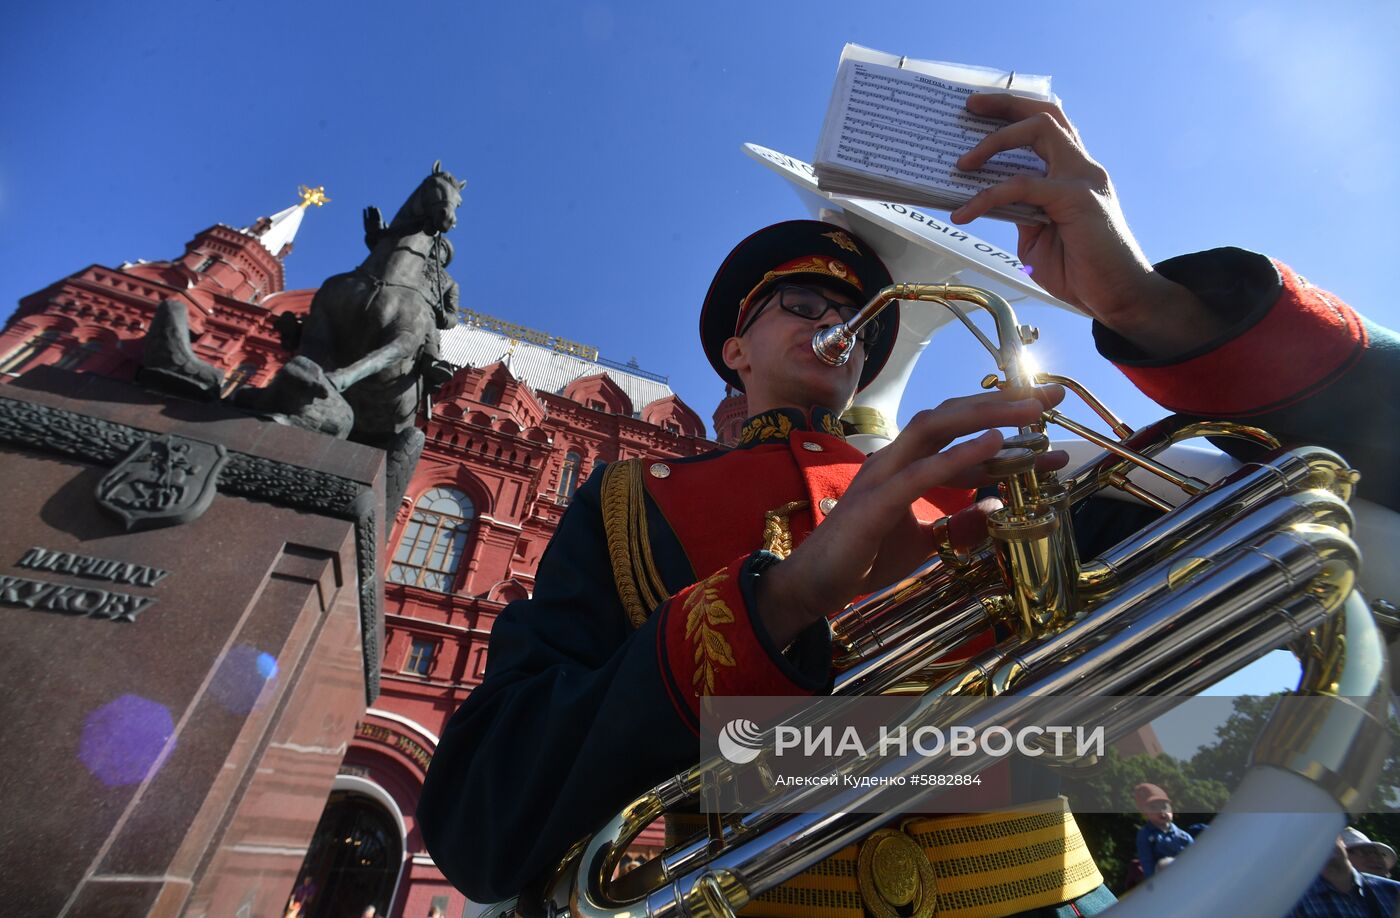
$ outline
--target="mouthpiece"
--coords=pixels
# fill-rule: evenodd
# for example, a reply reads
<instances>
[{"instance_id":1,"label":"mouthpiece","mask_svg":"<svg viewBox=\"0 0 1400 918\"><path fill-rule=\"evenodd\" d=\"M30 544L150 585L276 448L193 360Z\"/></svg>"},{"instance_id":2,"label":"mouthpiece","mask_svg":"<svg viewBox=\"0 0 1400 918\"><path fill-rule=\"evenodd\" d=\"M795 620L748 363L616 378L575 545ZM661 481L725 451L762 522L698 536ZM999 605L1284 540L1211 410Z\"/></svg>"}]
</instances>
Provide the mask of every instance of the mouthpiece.
<instances>
[{"instance_id":1,"label":"mouthpiece","mask_svg":"<svg viewBox=\"0 0 1400 918\"><path fill-rule=\"evenodd\" d=\"M818 330L814 335L812 341L813 352L825 363L834 367L843 366L848 360L857 337L848 330L846 323Z\"/></svg>"}]
</instances>

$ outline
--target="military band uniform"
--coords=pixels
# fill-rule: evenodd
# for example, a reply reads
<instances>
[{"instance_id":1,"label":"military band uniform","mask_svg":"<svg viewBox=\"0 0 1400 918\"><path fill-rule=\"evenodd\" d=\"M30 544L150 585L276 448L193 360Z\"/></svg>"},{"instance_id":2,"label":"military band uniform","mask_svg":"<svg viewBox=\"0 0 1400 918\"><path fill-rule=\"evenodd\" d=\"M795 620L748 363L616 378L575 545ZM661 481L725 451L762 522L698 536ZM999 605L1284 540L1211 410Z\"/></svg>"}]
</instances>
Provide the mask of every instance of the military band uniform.
<instances>
[{"instance_id":1,"label":"military band uniform","mask_svg":"<svg viewBox=\"0 0 1400 918\"><path fill-rule=\"evenodd\" d=\"M691 458L618 462L596 472L579 488L539 566L534 596L505 608L493 626L486 675L444 730L425 784L417 816L433 858L449 879L477 902L507 898L547 875L571 844L593 831L636 795L698 761L699 706L704 695L816 695L831 691L830 633L819 621L786 647L775 646L755 611L756 582L829 515L864 461L831 411L765 410L742 425L738 446ZM1332 445L1362 470L1396 468L1400 352L1393 334L1359 318L1351 309L1263 256L1227 248L1171 260L1158 269L1188 287L1227 322L1229 332L1208 346L1170 361L1148 359L1104 327L1095 326L1095 342L1142 390L1169 409L1206 416L1248 419L1287 438ZM940 817L904 827L934 868L940 917L1094 914L1113 902L1063 803L1051 801L998 814ZM865 910L856 874L856 845L755 900L743 914L780 916L861 915ZM889 277L845 248L836 234L865 252L864 243L836 227L812 224L802 232L806 247L779 260L771 251L761 276L769 286L804 256L835 263L866 297ZM969 506L973 492L946 488L927 494L915 514L927 521ZM1380 474L1363 480L1360 494L1396 507L1400 491ZM734 313L721 320L707 314L704 337L734 334ZM1361 416L1376 419L1386 436L1350 426ZM883 360L878 342L866 371L872 379ZM1084 530L1106 533L1102 513Z\"/></svg>"}]
</instances>

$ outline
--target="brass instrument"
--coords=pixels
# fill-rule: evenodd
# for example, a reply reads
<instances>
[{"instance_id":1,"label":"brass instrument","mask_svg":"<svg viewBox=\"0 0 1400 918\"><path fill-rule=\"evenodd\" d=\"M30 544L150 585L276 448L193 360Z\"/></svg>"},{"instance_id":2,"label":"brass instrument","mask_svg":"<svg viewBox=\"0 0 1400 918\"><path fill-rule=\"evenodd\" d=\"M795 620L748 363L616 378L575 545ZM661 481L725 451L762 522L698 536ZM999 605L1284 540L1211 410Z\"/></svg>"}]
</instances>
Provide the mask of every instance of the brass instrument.
<instances>
[{"instance_id":1,"label":"brass instrument","mask_svg":"<svg viewBox=\"0 0 1400 918\"><path fill-rule=\"evenodd\" d=\"M1000 386L1060 382L1080 396L1113 429L1113 437L1096 434L1053 409L1009 439L985 468L1000 484L1004 507L989 517L989 539L975 551L959 554L948 544L906 578L851 605L830 619L838 671L834 695L911 695L910 722L928 723L950 699L997 697L1007 702L995 717L1015 719L1022 707L1054 695L1070 706L1084 696L1149 696L1111 725L1110 739L1136 729L1180 696L1197 693L1274 648L1290 644L1304 659L1298 693L1323 697L1325 716L1277 713L1253 755L1254 768L1236 796L1286 792L1330 798L1334 811L1310 824L1329 845L1342 811L1371 793L1384 758L1389 694L1384 646L1367 603L1354 588L1361 555L1350 536L1354 520L1347 504L1358 477L1338 455L1317 447L1283 449L1264 431L1242 425L1169 419L1133 432L1073 380L1039 373L1027 354L1037 336L1001 297L977 287L896 283L883 289L847 323L818 331L812 348L830 364L844 362L861 327L894 300L929 302L950 310L995 357L999 373L983 383ZM889 822L889 814L858 812L886 789L878 786L842 788L820 813L779 812L770 799L758 799L749 812L711 820L707 830L626 874L616 876L621 855L641 831L664 813L695 804L741 768L716 758L673 777L639 797L565 857L544 897L521 911L593 918L733 915L756 896ZM1106 488L1121 489L1169 512L1095 559L1077 557L1070 512L1072 505ZM1211 484L1171 468L1155 458L1179 440L1206 435L1239 437L1273 448L1267 456ZM1058 425L1101 446L1102 454L1066 476L1036 469L1036 457L1047 448L1046 425ZM952 670L936 661L994 622L1015 636ZM1226 810L1198 847L1237 845L1245 828ZM1183 494L1175 507L1128 479L1136 468L1161 478ZM929 763L925 757L886 760L861 774L911 774ZM1174 914L1192 892L1187 869L1168 871L1177 899L1164 910ZM967 316L966 306L991 312L999 341L992 342ZM1313 862L1298 882L1310 880L1325 851L1313 841L1298 863ZM1230 879L1257 903L1260 886ZM512 899L489 914L508 914L518 905ZM1131 905L1141 909L1151 904L1135 892Z\"/></svg>"}]
</instances>

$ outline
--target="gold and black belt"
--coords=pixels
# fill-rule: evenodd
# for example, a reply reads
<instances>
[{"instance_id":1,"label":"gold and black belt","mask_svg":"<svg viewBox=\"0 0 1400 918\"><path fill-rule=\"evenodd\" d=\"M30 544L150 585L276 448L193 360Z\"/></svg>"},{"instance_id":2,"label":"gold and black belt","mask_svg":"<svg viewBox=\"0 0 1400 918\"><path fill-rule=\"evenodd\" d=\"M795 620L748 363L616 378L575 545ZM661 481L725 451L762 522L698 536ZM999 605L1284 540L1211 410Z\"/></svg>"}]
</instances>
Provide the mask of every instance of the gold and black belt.
<instances>
[{"instance_id":1,"label":"gold and black belt","mask_svg":"<svg viewBox=\"0 0 1400 918\"><path fill-rule=\"evenodd\" d=\"M756 898L739 913L746 918L928 918L998 918L1075 899L1097 888L1103 881L1063 796L1055 799L991 813L911 817L898 826L878 830L857 845L847 847Z\"/></svg>"}]
</instances>

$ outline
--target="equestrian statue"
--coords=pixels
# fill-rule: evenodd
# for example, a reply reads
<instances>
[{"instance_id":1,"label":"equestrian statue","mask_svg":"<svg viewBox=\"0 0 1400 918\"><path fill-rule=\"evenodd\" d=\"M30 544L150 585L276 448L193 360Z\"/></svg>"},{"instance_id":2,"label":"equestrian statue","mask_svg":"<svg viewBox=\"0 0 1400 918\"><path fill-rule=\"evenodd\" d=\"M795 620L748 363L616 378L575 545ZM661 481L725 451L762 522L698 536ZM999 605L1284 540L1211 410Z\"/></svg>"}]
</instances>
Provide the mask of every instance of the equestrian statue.
<instances>
[{"instance_id":1,"label":"equestrian statue","mask_svg":"<svg viewBox=\"0 0 1400 918\"><path fill-rule=\"evenodd\" d=\"M327 278L316 293L303 321L286 312L275 322L285 345L296 353L265 387L243 387L230 394L233 405L280 422L383 449L387 452L386 497L390 514L401 498L423 448L424 436L414 423L420 406L430 408L430 395L451 377L454 368L440 358L439 331L454 326L460 289L447 272L453 249L444 235L454 226L464 184L442 169L439 161L386 226L377 207L365 208L364 219L369 256L354 270ZM201 362L189 352L187 325L177 303L162 303L152 327L165 329L158 352L147 346L147 371L171 360L160 356L175 337L184 345L177 361L183 374L198 373Z\"/></svg>"}]
</instances>

